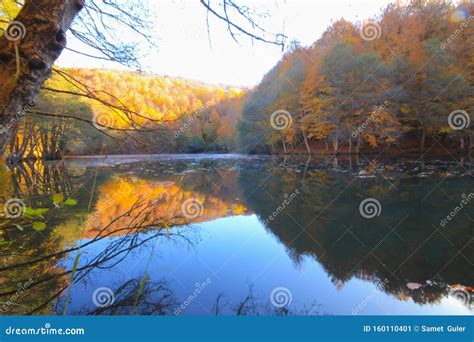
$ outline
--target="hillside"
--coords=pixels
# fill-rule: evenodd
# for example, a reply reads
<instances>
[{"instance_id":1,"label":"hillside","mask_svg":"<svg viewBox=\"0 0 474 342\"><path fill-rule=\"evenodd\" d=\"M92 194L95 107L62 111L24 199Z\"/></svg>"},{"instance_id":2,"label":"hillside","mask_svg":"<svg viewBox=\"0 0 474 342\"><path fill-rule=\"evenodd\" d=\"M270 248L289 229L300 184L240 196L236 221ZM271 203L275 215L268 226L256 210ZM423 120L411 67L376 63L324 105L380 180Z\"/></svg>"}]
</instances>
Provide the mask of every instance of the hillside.
<instances>
[{"instance_id":1,"label":"hillside","mask_svg":"<svg viewBox=\"0 0 474 342\"><path fill-rule=\"evenodd\" d=\"M424 151L429 148L445 153L461 152L474 146L474 133L471 127L469 111L473 108L473 77L474 7L465 1L457 5L439 1L420 4L412 3L405 6L389 4L378 18L362 23L352 23L342 19L332 23L318 40L308 48L292 41L280 60L254 89L246 90L178 78L114 70L90 69L57 69L47 83L38 105L30 111L42 112L43 116L32 115L24 122L11 150L17 155L57 157L66 154L187 153L243 151L249 153L339 153ZM67 117L80 117L84 122L77 122Z\"/></svg>"},{"instance_id":2,"label":"hillside","mask_svg":"<svg viewBox=\"0 0 474 342\"><path fill-rule=\"evenodd\" d=\"M389 147L398 152L407 149L423 150L435 145L440 150L447 148L458 152L474 145L474 133L469 124L473 106L474 58L472 47L474 42L474 6L466 1L457 5L440 1L427 2L412 2L405 6L389 4L377 18L363 23L352 23L342 19L334 22L315 43L306 48L294 41L281 60L249 95L243 110L243 121L240 127L241 144L246 151L255 153L328 152L388 151Z\"/></svg>"},{"instance_id":3,"label":"hillside","mask_svg":"<svg viewBox=\"0 0 474 342\"><path fill-rule=\"evenodd\" d=\"M21 126L19 138L14 150L26 149L26 155L49 155L53 158L58 154L91 154L103 152L112 154L123 153L142 153L228 151L236 148L236 139L235 128L239 119L238 103L244 91L234 87L207 84L187 79L114 70L92 69L57 69L42 91L40 101L30 111L37 114L30 115ZM51 131L52 126L55 133L46 138L44 144L35 144L41 148L33 149L33 142L41 141L43 130ZM69 120L69 117L79 118L83 121ZM29 139L31 143L23 144L24 139ZM54 147L55 151L42 151ZM51 139L58 143L50 144Z\"/></svg>"}]
</instances>

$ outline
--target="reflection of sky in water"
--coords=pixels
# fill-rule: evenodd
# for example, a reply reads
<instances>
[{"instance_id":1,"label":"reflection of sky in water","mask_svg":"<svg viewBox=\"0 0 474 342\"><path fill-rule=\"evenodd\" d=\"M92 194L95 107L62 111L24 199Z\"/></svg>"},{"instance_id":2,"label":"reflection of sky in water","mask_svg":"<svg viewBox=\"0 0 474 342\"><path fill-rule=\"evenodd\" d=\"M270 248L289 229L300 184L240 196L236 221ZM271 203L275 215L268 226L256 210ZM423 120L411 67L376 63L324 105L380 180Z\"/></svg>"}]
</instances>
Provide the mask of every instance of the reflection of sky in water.
<instances>
[{"instance_id":1,"label":"reflection of sky in water","mask_svg":"<svg viewBox=\"0 0 474 342\"><path fill-rule=\"evenodd\" d=\"M150 277L145 284L145 291L136 313L152 314L165 293L170 294L168 306L157 313L170 313L196 291L195 284L211 280L198 297L182 310L182 314L209 314L221 294L220 314L234 314L238 304L252 292L258 314L274 314L275 310L270 303L270 293L277 287L289 288L293 296L288 314L469 314L468 307L451 296L469 290L474 283L472 271L473 242L472 238L474 213L471 201L450 223L441 228L439 221L460 204L461 196L472 188L472 167L470 163L438 160L413 162L408 159L375 161L342 158L328 160L278 159L232 155L188 156L129 156L109 158L84 158L67 161L65 169L69 175L74 199L79 205L68 208L54 208L47 215L48 227L40 235L12 230L11 240L22 241L22 246L3 252L13 256L3 262L13 264L84 244L111 222L116 222L101 233L113 235L81 249L79 280L73 285L68 313L90 313L97 309L92 302L92 295L97 288L108 287L116 292L116 311L98 310L97 314L132 314L141 279L146 275ZM126 241L118 249L126 250L133 239L150 239L157 231L139 234L114 231L146 216L153 219L145 221L154 224L164 218L169 223L171 234L182 233L168 240L164 229L159 234L164 235L98 266L84 269L88 262L101 253L114 253L113 244ZM72 269L75 250L57 265L59 259L45 260L36 265L27 264L8 274L4 287L13 288L34 270L39 279ZM61 276L35 288L35 296L25 297L24 304L38 305L60 292L62 298L55 310L55 298L42 312L60 312L66 295L68 276ZM182 205L191 197L202 202L204 212L185 228ZM369 220L360 215L359 205L364 199L373 197L381 202L381 215ZM273 220L267 220L289 195L298 189L300 193ZM130 210L134 203L148 203L154 201L143 214L136 208L119 222L113 220ZM51 205L50 195L32 197L32 206L38 208ZM53 179L62 185L66 172ZM18 183L26 178L16 169ZM11 307L20 313L23 307ZM388 277L389 283L378 283ZM21 184L23 191L32 190Z\"/></svg>"},{"instance_id":2,"label":"reflection of sky in water","mask_svg":"<svg viewBox=\"0 0 474 342\"><path fill-rule=\"evenodd\" d=\"M454 298L445 296L438 304L418 305L409 298L403 301L381 291L371 282L353 278L339 288L334 285L320 264L313 257L303 256L297 264L290 258L286 247L264 228L255 215L224 218L180 229L196 243L194 248L182 240L169 241L166 237L160 237L153 253L152 247L153 241L135 250L119 264L111 269L93 270L83 281L74 285L71 298L70 313L85 307L94 309L91 298L95 289L103 286L115 289L129 279L143 277L148 268L149 282L157 282L164 279L176 298L176 302L180 304L194 292L196 283L202 283L209 277L212 282L202 292L183 312L183 314L209 314L212 309L219 294L223 294L223 303L227 303L227 309L234 307L248 295L249 284L253 284L253 293L258 303L264 306L269 304L269 295L274 288L282 286L291 290L293 298L289 308L297 313L351 315L353 310L364 302L363 307L359 311L360 315L388 314L393 315L469 314L469 310ZM86 251L88 255L83 255L81 263L103 249L107 245L107 241L101 241ZM66 263L71 267L75 254ZM311 306L315 302L320 306Z\"/></svg>"}]
</instances>

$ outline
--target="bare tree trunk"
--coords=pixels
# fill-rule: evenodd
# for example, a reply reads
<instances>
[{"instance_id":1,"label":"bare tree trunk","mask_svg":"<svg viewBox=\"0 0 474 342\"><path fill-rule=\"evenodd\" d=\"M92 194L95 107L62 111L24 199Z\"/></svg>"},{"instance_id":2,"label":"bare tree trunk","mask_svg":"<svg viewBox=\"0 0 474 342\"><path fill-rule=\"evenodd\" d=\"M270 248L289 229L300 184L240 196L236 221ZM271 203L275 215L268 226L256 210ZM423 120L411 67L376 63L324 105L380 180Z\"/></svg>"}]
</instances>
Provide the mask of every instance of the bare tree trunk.
<instances>
[{"instance_id":1,"label":"bare tree trunk","mask_svg":"<svg viewBox=\"0 0 474 342\"><path fill-rule=\"evenodd\" d=\"M426 133L424 129L422 130L422 134L420 146L420 152L423 153L425 149L426 135Z\"/></svg>"},{"instance_id":2,"label":"bare tree trunk","mask_svg":"<svg viewBox=\"0 0 474 342\"><path fill-rule=\"evenodd\" d=\"M304 129L303 124L301 124L301 129L303 137L304 142L307 150L309 154L311 154L311 150L308 141L305 128ZM301 104L301 102L299 107L300 109L299 111L300 115L300 123L304 116L303 113L303 109Z\"/></svg>"},{"instance_id":3,"label":"bare tree trunk","mask_svg":"<svg viewBox=\"0 0 474 342\"><path fill-rule=\"evenodd\" d=\"M271 141L272 154L274 155L275 153L275 147L273 141Z\"/></svg>"},{"instance_id":4,"label":"bare tree trunk","mask_svg":"<svg viewBox=\"0 0 474 342\"><path fill-rule=\"evenodd\" d=\"M311 154L310 157L309 155L305 164L305 170L304 168L303 179L306 176L307 170L311 160Z\"/></svg>"},{"instance_id":5,"label":"bare tree trunk","mask_svg":"<svg viewBox=\"0 0 474 342\"><path fill-rule=\"evenodd\" d=\"M465 150L465 140L463 135L461 135L460 138L460 150L463 151Z\"/></svg>"},{"instance_id":6,"label":"bare tree trunk","mask_svg":"<svg viewBox=\"0 0 474 342\"><path fill-rule=\"evenodd\" d=\"M357 141L356 150L356 154L358 155L360 151L361 140L360 136L358 136Z\"/></svg>"},{"instance_id":7,"label":"bare tree trunk","mask_svg":"<svg viewBox=\"0 0 474 342\"><path fill-rule=\"evenodd\" d=\"M0 39L0 79L3 83L3 87L0 93L0 123L4 128L0 133L0 156L4 153L7 143L17 128L20 120L25 115L25 109L33 104L44 81L50 77L52 65L59 56L66 45L66 33L75 17L84 6L84 0L51 0L42 2L39 7L37 1L27 1L11 25L11 35L3 35Z\"/></svg>"},{"instance_id":8,"label":"bare tree trunk","mask_svg":"<svg viewBox=\"0 0 474 342\"><path fill-rule=\"evenodd\" d=\"M283 138L283 142L284 154L287 154L287 150L285 141Z\"/></svg>"},{"instance_id":9,"label":"bare tree trunk","mask_svg":"<svg viewBox=\"0 0 474 342\"><path fill-rule=\"evenodd\" d=\"M308 141L305 130L306 129L302 128L302 132L305 145L307 150L310 155L311 153L311 151Z\"/></svg>"}]
</instances>

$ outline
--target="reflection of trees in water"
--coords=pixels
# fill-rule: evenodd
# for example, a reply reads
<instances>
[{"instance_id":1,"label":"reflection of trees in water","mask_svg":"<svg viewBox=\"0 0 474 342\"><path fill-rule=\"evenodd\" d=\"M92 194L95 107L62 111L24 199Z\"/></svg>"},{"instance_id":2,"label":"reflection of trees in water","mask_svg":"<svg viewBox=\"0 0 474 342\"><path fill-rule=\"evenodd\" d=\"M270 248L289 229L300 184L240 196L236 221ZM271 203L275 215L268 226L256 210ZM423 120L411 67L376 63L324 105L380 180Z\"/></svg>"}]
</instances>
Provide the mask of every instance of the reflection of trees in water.
<instances>
[{"instance_id":1,"label":"reflection of trees in water","mask_svg":"<svg viewBox=\"0 0 474 342\"><path fill-rule=\"evenodd\" d=\"M82 310L73 314L88 315L129 315L133 314L140 315L169 315L172 309L176 304L172 291L167 286L166 282L162 281L157 283L145 282L142 287L140 279L130 279L120 286L113 290L114 300L112 304L101 307L97 307L91 311L87 308Z\"/></svg>"},{"instance_id":2,"label":"reflection of trees in water","mask_svg":"<svg viewBox=\"0 0 474 342\"><path fill-rule=\"evenodd\" d=\"M472 229L467 217L460 215L452 225L423 243L434 231L433 225L440 224L436 214L448 213L470 185L468 178L450 177L445 182L451 201L438 191L423 199L430 190L438 185L445 175L454 171L446 167L440 176L436 171L427 178L419 178L409 173L396 182L405 171L398 164L381 166L372 162L359 167L356 162L338 162L335 170L333 164L302 163L295 166L288 158L283 166L265 162L246 161L234 168L232 163L216 162L196 163L194 172L187 172L184 166L177 163L170 174L160 174L161 169L148 165L139 176L143 183L130 182L130 186L136 193L157 181L173 181L189 195L203 197L208 209L214 208L201 220L254 211L262 221L270 216L286 195L299 188L301 194L266 227L287 247L288 252L297 263L304 255L312 255L324 267L336 286L341 286L353 276L382 286L382 290L404 300L411 298L418 303L437 303L445 296L453 295L454 284L473 285L472 266L465 257L472 257L472 244L467 244L472 236ZM73 282L86 281L90 272L113 267L128 257L133 250L164 236L187 239L175 230L165 231L162 227L177 222L180 202L165 212L171 203L166 196L158 196L161 192L151 191L143 196L127 197L136 203L125 206L88 232L78 231L70 239L71 224L47 225L56 228L33 234L8 227L2 235L15 243L2 246L0 274L0 302L7 302L18 290L18 284L33 279L33 283L4 314L44 314L61 311L72 270L59 264L65 259L95 245L101 245L101 251L85 262L82 258ZM145 283L136 308L133 307L140 281L132 278L116 289L116 302L113 307L92 311L88 308L80 308L80 314L130 314L135 309L137 314L169 314L175 302L165 283ZM239 301L228 300L225 293L217 300L213 313L234 315L281 314L318 314L319 308L310 307L296 313L289 308L277 309L268 306L268 298L259 299L251 292ZM90 175L86 173L66 184L69 173L60 165L56 170L40 171L38 180L26 182L23 171L15 170L16 188L33 195L66 191ZM92 198L92 208L99 208L104 199L102 191L112 193L116 187L110 171L97 173L97 191L91 195L86 190L75 195L81 204ZM366 197L375 197L382 202L382 215L370 221L360 217L358 203ZM84 222L69 214L63 216L60 211L52 222L69 222L84 228ZM411 165L407 162L404 169L437 171L429 165ZM405 285L410 282L419 283L419 287L411 289ZM353 175L376 176L368 179L356 179ZM76 214L83 215L86 210L78 205ZM133 166L125 166L120 169L125 172L133 171ZM242 205L244 210L234 211L234 204ZM391 179L398 189L394 189L384 177ZM119 202L114 201L105 206L113 206ZM44 187L30 186L44 183ZM457 254L464 246L463 255ZM33 177L30 169L27 177ZM85 219L91 215L87 210ZM307 234L300 228L306 227ZM81 241L86 236L90 239Z\"/></svg>"},{"instance_id":3,"label":"reflection of trees in water","mask_svg":"<svg viewBox=\"0 0 474 342\"><path fill-rule=\"evenodd\" d=\"M173 239L181 236L179 232L163 230L163 222L157 217L150 221L149 211L150 203L135 203L130 209L102 228L93 239L83 241L80 245L69 248L65 248L55 243L54 234L50 233L47 237L37 234L26 236L21 246L11 244L2 250L4 262L0 270L2 285L0 292L0 302L7 302L17 291L17 284L25 282L32 278L31 284L15 305L8 305L6 312L10 314L43 314L59 310L55 308L60 298L69 287L69 278L73 270L66 267L57 267L59 262L70 255L75 255L85 249L100 245L100 242L106 242L99 252L84 263L80 263L76 270L73 283L77 283L84 279L89 273L97 269L103 270L112 268L124 260L134 250L163 236ZM170 294L161 297L160 302L155 304L147 302L147 298L153 293L166 291L164 284L154 285L145 283L138 303L145 305L136 312L164 311L169 306ZM129 301L128 294L134 286L135 282L128 282L119 288L120 300L118 304L122 304L124 308L114 307L118 312L125 310L125 306ZM131 212L135 212L134 221L127 220ZM127 223L126 227L119 224L122 220Z\"/></svg>"},{"instance_id":4,"label":"reflection of trees in water","mask_svg":"<svg viewBox=\"0 0 474 342\"><path fill-rule=\"evenodd\" d=\"M260 294L257 294L252 283L248 287L247 294L240 298L235 298L229 299L227 295L222 293L217 296L212 307L211 312L214 315L254 316L265 315L279 316L328 315L320 303L315 302L307 303L301 308L296 309L292 304L290 300L277 306L273 305L268 295L264 296Z\"/></svg>"},{"instance_id":5,"label":"reflection of trees in water","mask_svg":"<svg viewBox=\"0 0 474 342\"><path fill-rule=\"evenodd\" d=\"M73 190L73 184L71 183L67 168L65 166L62 162L53 163L40 160L35 161L30 161L19 163L13 166L11 170L12 195L23 195L27 198L28 197L54 193L60 193L66 196L70 195Z\"/></svg>"},{"instance_id":6,"label":"reflection of trees in water","mask_svg":"<svg viewBox=\"0 0 474 342\"><path fill-rule=\"evenodd\" d=\"M3 235L10 243L2 247L0 273L0 302L7 302L14 297L16 303L9 303L3 313L14 314L46 314L52 312L60 312L58 306L68 287L72 269L58 265L65 259L106 240L107 244L90 260L84 263L82 257L74 277L74 283L81 282L92 270L111 268L127 258L132 251L147 243L164 236L171 240L179 236L188 242L193 243L174 229L162 231L162 227L171 226L176 222L185 223L180 212L182 202L178 201L167 211L162 210L170 205L171 196L155 196L157 191L140 194L140 190L145 190L149 184L145 180L142 188L133 182L129 185L133 191L105 197L115 199L104 204L101 198L101 190L107 190L107 184L111 182L110 193L117 190L113 179L107 175L111 172L100 170L94 178L94 172L81 173L78 177L70 177L67 170L62 163L44 163L39 161L19 164L7 174L13 186L6 192L21 194L30 207L41 207L44 197L51 204L51 194L62 193L67 198L76 186L79 191L74 194L81 204L74 210L74 214L55 212L48 225L48 229L38 234L29 230L19 231L7 220L1 220L5 230ZM213 187L214 193L227 186L227 180L218 186L211 184L209 178L201 176L199 184L193 183L197 188L209 190L205 195L208 218L214 218L234 212L234 207L208 193ZM137 313L163 313L170 305L169 293L156 303L142 302L149 294L167 290L164 284L145 283ZM105 204L104 213L110 213L122 196L126 200L120 204L119 210L108 216L108 220L86 213L84 205L92 200L92 208ZM117 290L123 294L123 299L117 303L125 307L129 300L126 295L136 283L129 281ZM18 283L24 283L32 279L26 291L18 296ZM94 226L94 230L84 226L91 215ZM183 197L193 195L192 188L186 192L181 191ZM92 188L93 182L97 191L89 195L87 189ZM185 179L195 178L194 174L183 175ZM89 240L76 245L85 235ZM126 308L121 309L117 307L115 312L126 312ZM227 175L228 179L236 181L236 177ZM199 165L201 167L211 169L211 165ZM130 194L138 195L132 198ZM82 187L87 180L86 187Z\"/></svg>"},{"instance_id":7,"label":"reflection of trees in water","mask_svg":"<svg viewBox=\"0 0 474 342\"><path fill-rule=\"evenodd\" d=\"M222 170L216 169L215 165L207 163L198 163L194 168L198 170L206 170L205 174L196 171L186 172L181 167L180 163L176 164L169 175L165 174L159 177L154 174L159 173L161 169L152 165L144 165L142 170L134 170L132 166L122 166L121 171L110 179L97 186L97 197L91 213L87 219L87 234L95 234L95 230L108 222L128 209L130 202L156 199L155 207L150 209L150 215L156 214L168 218L168 225L173 226L206 221L231 215L245 213L246 209L238 199L236 171ZM202 206L202 210L195 218L191 219L183 215L183 203L189 199L194 199ZM129 168L137 173L138 177L133 177L128 174ZM134 217L136 213L131 213L130 220Z\"/></svg>"},{"instance_id":8,"label":"reflection of trees in water","mask_svg":"<svg viewBox=\"0 0 474 342\"><path fill-rule=\"evenodd\" d=\"M445 180L443 190L434 191L446 174L454 171L455 165L438 175L433 165L395 165L381 168L373 163L359 168L355 164L348 167L347 163L339 163L337 171L327 164L317 165L309 168L304 163L291 165L287 161L276 168L263 170L257 175L252 171L242 170L240 176L247 207L256 213L263 223L281 203L285 195L299 189L302 193L273 220L267 222L267 228L287 247L288 253L297 262L305 255L313 255L322 265L336 286L341 286L354 276L382 285L384 291L404 300L411 297L416 303L436 303L449 293L454 284L464 284L465 289L474 283L471 261L466 258L473 256L472 241L472 223L466 215L458 215L451 228L436 232L440 217L448 213L458 204L462 194L469 188L470 177L455 177ZM359 212L359 202L368 197L377 198L382 204L382 215L372 220L364 219ZM410 168L419 174L428 170L433 173L430 177L422 178L410 173ZM424 285L415 291L406 287L410 281ZM391 183L386 180L387 175L394 176ZM358 174L371 178L354 178ZM396 189L390 184L397 180ZM268 180L259 188L262 179ZM443 191L449 191L449 198Z\"/></svg>"}]
</instances>

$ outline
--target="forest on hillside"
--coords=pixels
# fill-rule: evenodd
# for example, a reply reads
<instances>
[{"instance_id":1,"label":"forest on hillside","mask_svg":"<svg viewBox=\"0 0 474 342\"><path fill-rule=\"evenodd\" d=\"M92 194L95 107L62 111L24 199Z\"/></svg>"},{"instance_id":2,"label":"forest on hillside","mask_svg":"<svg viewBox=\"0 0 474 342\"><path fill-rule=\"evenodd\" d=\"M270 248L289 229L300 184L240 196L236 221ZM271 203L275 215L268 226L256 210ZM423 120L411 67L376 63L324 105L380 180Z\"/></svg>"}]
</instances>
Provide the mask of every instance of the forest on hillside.
<instances>
[{"instance_id":1,"label":"forest on hillside","mask_svg":"<svg viewBox=\"0 0 474 342\"><path fill-rule=\"evenodd\" d=\"M254 89L205 84L197 81L125 71L93 69L54 69L53 76L42 88L40 99L34 107L25 108L27 115L7 149L16 158L27 159L38 158L57 159L64 155L98 154L240 152L262 154L301 153L351 153L384 151L396 153L431 150L446 154L474 148L474 132L469 122L473 106L473 86L474 6L466 0L458 4L442 1L412 1L406 5L392 4L386 7L378 17L361 23L352 23L342 19L333 22L319 39L307 48L293 40L280 60Z\"/></svg>"},{"instance_id":2,"label":"forest on hillside","mask_svg":"<svg viewBox=\"0 0 474 342\"><path fill-rule=\"evenodd\" d=\"M243 91L237 88L209 84L184 79L113 70L89 69L57 69L55 74L44 86L39 100L35 107L27 109L29 114L21 124L17 135L10 144L10 152L31 159L41 156L50 159L56 159L65 154L81 155L86 154L126 154L185 152L224 151L235 150L237 146L233 128L238 124L240 111L236 108L239 104Z\"/></svg>"},{"instance_id":3,"label":"forest on hillside","mask_svg":"<svg viewBox=\"0 0 474 342\"><path fill-rule=\"evenodd\" d=\"M242 145L249 151L270 152L299 150L308 151L330 149L335 152L344 151L357 152L361 149L381 150L390 145L396 150L413 149L426 150L428 141L432 145L439 140L441 145L461 150L474 147L474 132L469 124L473 106L474 48L474 6L465 1L457 6L442 1L413 2L406 6L389 5L377 19L357 25L343 20L335 21L311 47L305 48L294 42L282 59L265 77L259 86L250 92L243 110L240 132Z\"/></svg>"}]
</instances>

